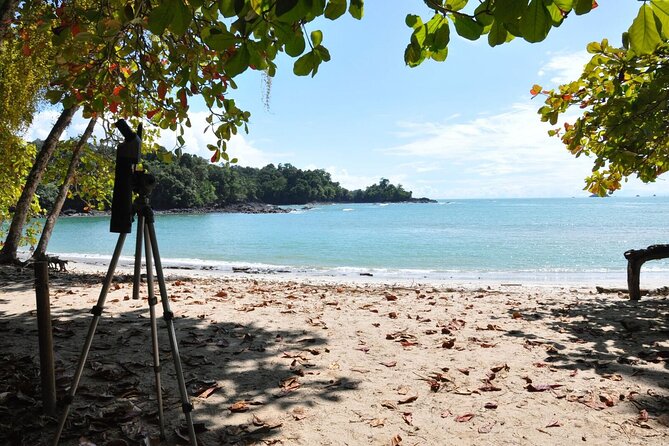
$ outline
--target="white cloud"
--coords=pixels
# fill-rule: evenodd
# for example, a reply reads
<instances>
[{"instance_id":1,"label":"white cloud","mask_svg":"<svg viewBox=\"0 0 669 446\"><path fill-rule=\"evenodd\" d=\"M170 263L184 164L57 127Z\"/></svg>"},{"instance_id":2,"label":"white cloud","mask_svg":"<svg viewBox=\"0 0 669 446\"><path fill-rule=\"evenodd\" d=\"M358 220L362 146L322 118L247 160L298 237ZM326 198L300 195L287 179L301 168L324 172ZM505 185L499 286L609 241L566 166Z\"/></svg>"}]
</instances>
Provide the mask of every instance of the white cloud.
<instances>
[{"instance_id":1,"label":"white cloud","mask_svg":"<svg viewBox=\"0 0 669 446\"><path fill-rule=\"evenodd\" d=\"M397 166L405 169L411 169L425 179L432 179L432 184L414 182L409 185L415 192L426 190L440 197L507 196L554 196L575 195L583 186L583 179L588 173L589 165L587 160L575 160L564 148L559 140L548 136L546 131L552 126L540 122L536 112L537 104L514 104L508 111L462 122L452 122L400 123L399 126L407 143L381 150L384 154L400 157L410 157L413 161Z\"/></svg>"},{"instance_id":2,"label":"white cloud","mask_svg":"<svg viewBox=\"0 0 669 446\"><path fill-rule=\"evenodd\" d=\"M342 187L350 190L363 189L379 181L380 177L368 175L359 175L351 174L346 168L342 168L335 166L328 166L325 170L330 173L333 181L339 182Z\"/></svg>"},{"instance_id":3,"label":"white cloud","mask_svg":"<svg viewBox=\"0 0 669 446\"><path fill-rule=\"evenodd\" d=\"M562 53L549 54L550 58L539 70L538 75L542 77L547 76L551 76L549 79L551 83L558 85L577 80L583 72L583 67L587 64L591 57L584 49L577 52L568 54Z\"/></svg>"}]
</instances>

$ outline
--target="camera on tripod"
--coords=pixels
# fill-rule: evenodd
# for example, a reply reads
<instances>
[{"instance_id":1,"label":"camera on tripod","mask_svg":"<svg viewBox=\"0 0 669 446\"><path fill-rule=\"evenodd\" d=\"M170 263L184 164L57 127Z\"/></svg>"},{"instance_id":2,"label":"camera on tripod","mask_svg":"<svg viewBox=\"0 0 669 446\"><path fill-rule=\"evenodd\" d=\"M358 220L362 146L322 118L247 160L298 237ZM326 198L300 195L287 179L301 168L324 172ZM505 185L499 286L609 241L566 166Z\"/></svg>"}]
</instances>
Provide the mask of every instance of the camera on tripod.
<instances>
[{"instance_id":1,"label":"camera on tripod","mask_svg":"<svg viewBox=\"0 0 669 446\"><path fill-rule=\"evenodd\" d=\"M141 153L142 124L138 125L136 133L129 127L125 120L121 119L114 123L125 139L118 147L116 158L115 175L112 200L110 226L110 232L117 233L130 233L132 226L135 209L133 208L132 193L136 193L143 197L148 197L155 186L155 178L146 172L135 170L140 161Z\"/></svg>"}]
</instances>

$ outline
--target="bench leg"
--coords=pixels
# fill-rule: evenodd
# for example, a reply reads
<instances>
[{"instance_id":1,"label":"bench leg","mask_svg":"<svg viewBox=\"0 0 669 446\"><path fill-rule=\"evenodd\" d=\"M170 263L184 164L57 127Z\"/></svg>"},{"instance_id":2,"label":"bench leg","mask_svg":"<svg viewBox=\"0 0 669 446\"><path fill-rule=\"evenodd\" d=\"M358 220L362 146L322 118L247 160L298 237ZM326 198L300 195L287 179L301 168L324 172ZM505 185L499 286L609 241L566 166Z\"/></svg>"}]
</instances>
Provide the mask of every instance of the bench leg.
<instances>
[{"instance_id":1,"label":"bench leg","mask_svg":"<svg viewBox=\"0 0 669 446\"><path fill-rule=\"evenodd\" d=\"M628 263L627 274L629 297L630 295L630 300L637 301L641 298L640 286L640 271L641 267L644 262L636 260L629 260Z\"/></svg>"}]
</instances>

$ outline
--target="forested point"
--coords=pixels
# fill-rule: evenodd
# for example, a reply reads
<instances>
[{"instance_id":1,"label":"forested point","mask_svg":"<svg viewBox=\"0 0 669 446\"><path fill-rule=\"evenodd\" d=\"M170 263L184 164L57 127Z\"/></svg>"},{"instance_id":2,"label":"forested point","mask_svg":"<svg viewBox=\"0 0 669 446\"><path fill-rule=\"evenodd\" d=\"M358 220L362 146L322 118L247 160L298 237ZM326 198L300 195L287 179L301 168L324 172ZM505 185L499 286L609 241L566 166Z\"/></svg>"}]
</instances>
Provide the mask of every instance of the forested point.
<instances>
[{"instance_id":1,"label":"forested point","mask_svg":"<svg viewBox=\"0 0 669 446\"><path fill-rule=\"evenodd\" d=\"M349 190L332 180L331 175L323 169L303 170L289 164L269 165L259 168L212 164L207 160L196 155L183 154L171 162L164 162L160 153L146 155L142 162L143 169L156 177L156 186L151 196L152 207L157 210L202 209L214 209L242 203L263 203L273 205L302 205L315 202L342 203L431 202L425 198L414 199L411 191L405 190L402 185L394 185L382 177L379 182L363 189ZM111 197L107 196L87 201L84 197L86 193L75 183L71 194L63 208L64 212L86 212L92 210L108 210ZM50 210L58 192L58 181L42 184L38 190L41 208ZM110 150L109 157L114 155Z\"/></svg>"}]
</instances>

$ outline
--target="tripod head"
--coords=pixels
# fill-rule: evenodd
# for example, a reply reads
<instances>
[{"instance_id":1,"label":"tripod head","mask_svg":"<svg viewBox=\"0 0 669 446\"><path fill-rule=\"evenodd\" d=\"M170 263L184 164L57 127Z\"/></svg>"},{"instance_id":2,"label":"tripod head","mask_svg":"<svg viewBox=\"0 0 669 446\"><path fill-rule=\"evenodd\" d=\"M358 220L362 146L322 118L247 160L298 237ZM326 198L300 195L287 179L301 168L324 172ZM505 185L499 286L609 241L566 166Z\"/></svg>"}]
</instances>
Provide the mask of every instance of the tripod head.
<instances>
[{"instance_id":1,"label":"tripod head","mask_svg":"<svg viewBox=\"0 0 669 446\"><path fill-rule=\"evenodd\" d=\"M141 185L141 192L146 191L147 197L153 187L148 188L148 183L155 184L155 179L151 182L147 181L146 174L142 172L142 180L136 180L137 173L135 169L140 160L141 148L142 127L140 123L135 133L128 125L125 120L121 119L114 123L125 139L118 147L116 156L115 175L111 211L110 232L119 233L130 233L133 219L132 192L136 189L137 185Z\"/></svg>"}]
</instances>

